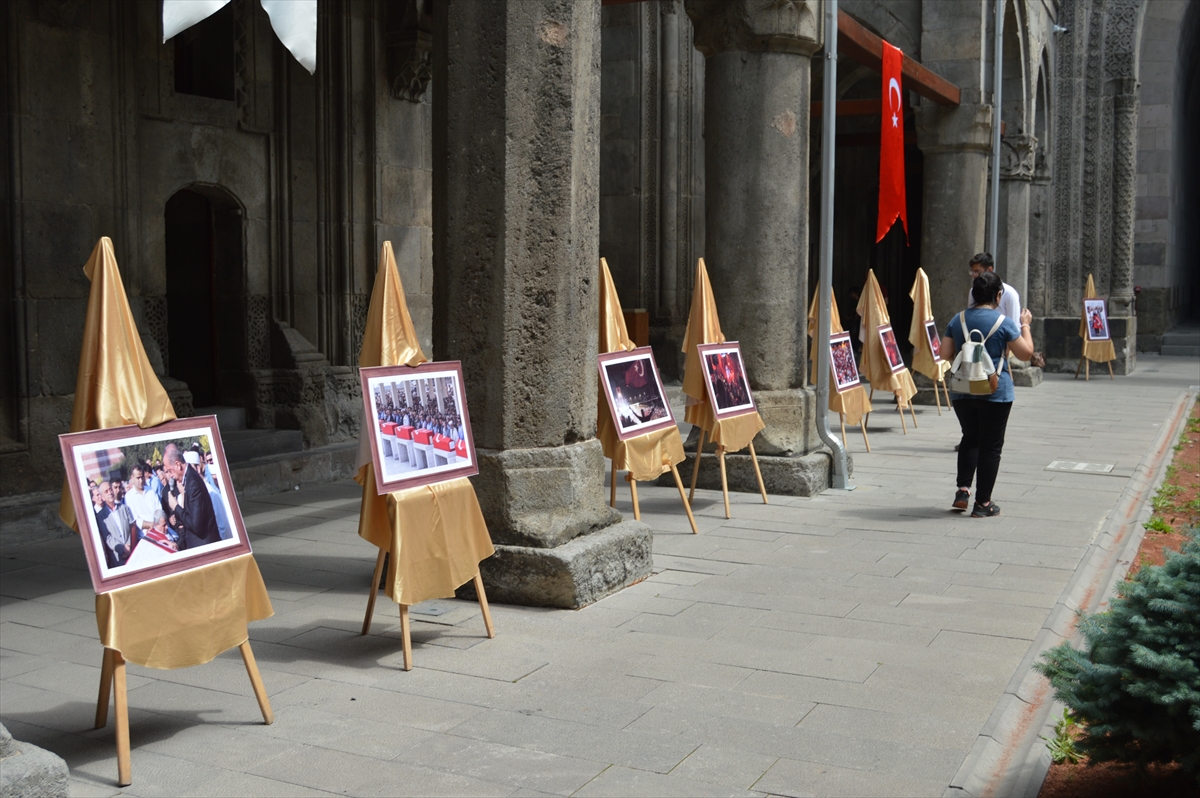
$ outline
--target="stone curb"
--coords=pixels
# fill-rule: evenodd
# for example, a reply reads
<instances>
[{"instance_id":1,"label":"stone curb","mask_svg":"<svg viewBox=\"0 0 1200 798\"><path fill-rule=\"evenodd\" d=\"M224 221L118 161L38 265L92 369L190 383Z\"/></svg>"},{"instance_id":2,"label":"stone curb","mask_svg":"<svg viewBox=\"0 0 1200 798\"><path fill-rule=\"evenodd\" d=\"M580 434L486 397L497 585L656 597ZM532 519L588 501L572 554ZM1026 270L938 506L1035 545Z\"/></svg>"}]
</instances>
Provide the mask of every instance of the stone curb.
<instances>
[{"instance_id":1,"label":"stone curb","mask_svg":"<svg viewBox=\"0 0 1200 798\"><path fill-rule=\"evenodd\" d=\"M1195 390L1181 391L1155 441L1138 464L1117 501L1022 660L964 762L943 795L947 798L968 796L1037 796L1051 762L1049 753L1038 737L1053 731L1055 708L1061 705L1053 700L1050 685L1032 666L1045 651L1064 641L1075 642L1077 614L1096 612L1114 594L1116 586L1123 580L1142 540L1150 497L1163 480L1173 448L1196 394Z\"/></svg>"}]
</instances>

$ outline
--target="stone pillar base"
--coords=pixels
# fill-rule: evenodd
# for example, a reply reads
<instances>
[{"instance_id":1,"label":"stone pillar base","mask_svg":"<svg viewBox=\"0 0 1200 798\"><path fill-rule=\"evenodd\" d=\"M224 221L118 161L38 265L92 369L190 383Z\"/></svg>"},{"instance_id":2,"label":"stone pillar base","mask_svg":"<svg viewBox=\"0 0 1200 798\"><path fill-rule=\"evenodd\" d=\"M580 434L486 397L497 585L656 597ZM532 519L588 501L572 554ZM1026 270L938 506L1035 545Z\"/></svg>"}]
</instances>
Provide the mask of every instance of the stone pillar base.
<instances>
[{"instance_id":1,"label":"stone pillar base","mask_svg":"<svg viewBox=\"0 0 1200 798\"><path fill-rule=\"evenodd\" d=\"M509 604L575 609L591 604L621 589L644 579L651 574L653 533L648 525L637 521L624 521L601 530L575 538L551 549L496 544L496 554L480 564L481 574L490 601ZM475 599L473 583L467 583L456 592L460 598Z\"/></svg>"},{"instance_id":2,"label":"stone pillar base","mask_svg":"<svg viewBox=\"0 0 1200 798\"><path fill-rule=\"evenodd\" d=\"M1035 387L1039 385L1043 382L1043 372L1041 368L1032 366L1020 366L1012 368L1012 376L1015 387Z\"/></svg>"},{"instance_id":3,"label":"stone pillar base","mask_svg":"<svg viewBox=\"0 0 1200 798\"><path fill-rule=\"evenodd\" d=\"M770 494L811 497L831 488L832 456L825 450L806 455L782 457L758 455L758 460L766 490ZM759 489L749 452L725 455L728 485L731 492L758 493ZM717 457L706 448L697 482L698 489L721 490L720 472ZM685 461L678 465L686 488L690 483L695 453L687 452ZM668 473L658 479L658 486L675 488L674 477ZM852 474L853 468L852 455L847 454Z\"/></svg>"},{"instance_id":4,"label":"stone pillar base","mask_svg":"<svg viewBox=\"0 0 1200 798\"><path fill-rule=\"evenodd\" d=\"M1047 317L1043 320L1046 372L1074 373L1078 367L1082 351L1082 340L1079 336L1079 315L1067 317ZM1132 373L1136 367L1137 317L1109 317L1109 325L1116 357L1112 364L1114 374L1125 375ZM1092 363L1090 369L1094 372L1098 369L1107 376L1107 367L1103 364Z\"/></svg>"}]
</instances>

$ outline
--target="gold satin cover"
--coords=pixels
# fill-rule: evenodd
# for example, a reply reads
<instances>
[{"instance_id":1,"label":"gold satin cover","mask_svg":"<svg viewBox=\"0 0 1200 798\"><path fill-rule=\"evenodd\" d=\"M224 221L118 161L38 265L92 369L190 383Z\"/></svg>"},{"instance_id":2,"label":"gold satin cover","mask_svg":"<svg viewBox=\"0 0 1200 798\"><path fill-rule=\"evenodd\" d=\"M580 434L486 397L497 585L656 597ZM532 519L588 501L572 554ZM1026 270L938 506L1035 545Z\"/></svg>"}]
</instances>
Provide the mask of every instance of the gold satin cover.
<instances>
[{"instance_id":1,"label":"gold satin cover","mask_svg":"<svg viewBox=\"0 0 1200 798\"><path fill-rule=\"evenodd\" d=\"M375 479L365 425L359 452L359 469L354 478L363 488L358 535L383 551L391 552L386 585L387 595L399 604L412 605L428 599L453 596L455 589L479 573L478 563L495 552L472 485L467 477L379 496ZM407 305L391 242L384 242L368 312L358 367L405 365L414 367L428 360L420 347Z\"/></svg>"},{"instance_id":2,"label":"gold satin cover","mask_svg":"<svg viewBox=\"0 0 1200 798\"><path fill-rule=\"evenodd\" d=\"M918 268L914 282L909 294L914 304L914 309L908 338L914 348L913 369L938 383L943 380L943 374L950 370L950 363L945 360L935 362L925 332L924 322L935 319L932 313L928 278L922 268Z\"/></svg>"},{"instance_id":3,"label":"gold satin cover","mask_svg":"<svg viewBox=\"0 0 1200 798\"><path fill-rule=\"evenodd\" d=\"M166 577L96 595L96 619L101 642L105 647L119 651L125 660L150 668L173 669L203 664L225 651L248 641L248 622L271 617L273 610L254 556L248 554Z\"/></svg>"},{"instance_id":4,"label":"gold satin cover","mask_svg":"<svg viewBox=\"0 0 1200 798\"><path fill-rule=\"evenodd\" d=\"M1115 348L1111 338L1111 327L1110 331L1110 341L1090 341L1087 334L1087 324L1085 312L1081 309L1081 317L1079 335L1082 339L1082 354L1089 360L1100 363L1116 360ZM1093 275L1089 273L1083 297L1085 299L1097 299L1097 294L1094 283Z\"/></svg>"},{"instance_id":5,"label":"gold satin cover","mask_svg":"<svg viewBox=\"0 0 1200 798\"><path fill-rule=\"evenodd\" d=\"M911 398L916 394L916 386L907 367L896 373L891 373L878 332L878 327L890 323L890 319L882 292L873 271L868 270L866 283L856 310L862 319L864 338L860 371L870 382L873 389L895 393L900 408L907 407Z\"/></svg>"},{"instance_id":6,"label":"gold satin cover","mask_svg":"<svg viewBox=\"0 0 1200 798\"><path fill-rule=\"evenodd\" d=\"M746 448L765 425L757 411L719 421L713 415L707 394L701 360L697 347L702 344L724 343L726 339L721 329L711 285L703 258L699 258L687 328L682 350L685 354L683 389L686 398L685 421L708 431L710 441L722 445L729 452L736 452Z\"/></svg>"},{"instance_id":7,"label":"gold satin cover","mask_svg":"<svg viewBox=\"0 0 1200 798\"><path fill-rule=\"evenodd\" d=\"M861 425L863 416L872 412L873 407L861 383L853 388L843 393L838 393L831 384L828 405L830 410L844 414L846 423L852 426ZM812 384L816 383L817 354L818 306L819 295L814 295L810 305L808 320L808 334L811 338L810 353L810 377ZM831 287L831 335L845 331L840 322L840 315L834 294Z\"/></svg>"},{"instance_id":8,"label":"gold satin cover","mask_svg":"<svg viewBox=\"0 0 1200 798\"><path fill-rule=\"evenodd\" d=\"M96 618L101 644L121 652L126 660L153 668L177 668L201 664L248 639L247 622L269 617L273 611L254 557L249 554L95 596ZM74 432L136 424L146 429L176 418L172 404L150 366L130 310L110 238L100 238L84 269L91 283L70 431ZM76 528L74 506L65 484L59 514L72 528Z\"/></svg>"},{"instance_id":9,"label":"gold satin cover","mask_svg":"<svg viewBox=\"0 0 1200 798\"><path fill-rule=\"evenodd\" d=\"M683 445L677 427L659 430L624 441L619 440L602 383L598 388L597 433L605 455L612 460L616 469L627 471L638 481L651 481L684 459ZM600 299L599 352L632 351L637 346L629 337L618 295L605 259L600 258L601 292Z\"/></svg>"},{"instance_id":10,"label":"gold satin cover","mask_svg":"<svg viewBox=\"0 0 1200 798\"><path fill-rule=\"evenodd\" d=\"M479 572L479 563L495 552L473 486L466 477L395 492L386 497L390 536L386 548L390 553L385 593L395 602L410 606L430 599L452 597L457 587L473 579Z\"/></svg>"},{"instance_id":11,"label":"gold satin cover","mask_svg":"<svg viewBox=\"0 0 1200 798\"><path fill-rule=\"evenodd\" d=\"M416 366L428 360L421 348L408 309L391 242L386 240L382 247L364 331L358 364L360 368L367 367L402 365ZM359 536L386 550L390 544L377 542L390 540L391 526L389 522L386 496L380 496L376 490L368 435L370 431L364 419L357 458L358 470L354 478L363 488L362 510L359 522Z\"/></svg>"},{"instance_id":12,"label":"gold satin cover","mask_svg":"<svg viewBox=\"0 0 1200 798\"><path fill-rule=\"evenodd\" d=\"M147 428L175 419L176 415L171 402L149 363L130 309L110 237L100 237L83 269L91 284L79 363L70 432L79 432L131 425ZM72 496L64 478L59 514L64 523L78 532Z\"/></svg>"}]
</instances>

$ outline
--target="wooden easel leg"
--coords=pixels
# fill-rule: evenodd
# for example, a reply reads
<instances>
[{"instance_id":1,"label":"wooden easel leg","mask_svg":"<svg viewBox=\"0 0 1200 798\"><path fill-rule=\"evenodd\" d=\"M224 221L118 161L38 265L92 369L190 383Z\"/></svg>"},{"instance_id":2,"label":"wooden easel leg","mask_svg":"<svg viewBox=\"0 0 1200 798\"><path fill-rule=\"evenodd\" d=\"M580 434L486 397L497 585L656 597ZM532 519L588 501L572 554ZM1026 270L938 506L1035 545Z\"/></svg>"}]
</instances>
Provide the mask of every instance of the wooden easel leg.
<instances>
[{"instance_id":1,"label":"wooden easel leg","mask_svg":"<svg viewBox=\"0 0 1200 798\"><path fill-rule=\"evenodd\" d=\"M275 721L268 696L262 681L249 641L248 640L239 646L240 651L264 720L264 725L270 725Z\"/></svg>"},{"instance_id":2,"label":"wooden easel leg","mask_svg":"<svg viewBox=\"0 0 1200 798\"><path fill-rule=\"evenodd\" d=\"M1090 360L1085 358L1085 381L1090 381Z\"/></svg>"},{"instance_id":3,"label":"wooden easel leg","mask_svg":"<svg viewBox=\"0 0 1200 798\"><path fill-rule=\"evenodd\" d=\"M119 651L112 651L115 722L115 726L118 768L118 786L125 787L131 785L131 766L128 715L126 674L125 661Z\"/></svg>"},{"instance_id":4,"label":"wooden easel leg","mask_svg":"<svg viewBox=\"0 0 1200 798\"><path fill-rule=\"evenodd\" d=\"M845 444L846 440L845 413L839 412L840 425L843 444Z\"/></svg>"},{"instance_id":5,"label":"wooden easel leg","mask_svg":"<svg viewBox=\"0 0 1200 798\"><path fill-rule=\"evenodd\" d=\"M905 418L903 412L903 408L898 403L897 407L899 414L900 419L902 423L902 430L904 435L907 435L907 431Z\"/></svg>"},{"instance_id":6,"label":"wooden easel leg","mask_svg":"<svg viewBox=\"0 0 1200 798\"><path fill-rule=\"evenodd\" d=\"M871 449L869 442L865 420L864 417L860 426L864 440L867 452L870 453Z\"/></svg>"},{"instance_id":7,"label":"wooden easel leg","mask_svg":"<svg viewBox=\"0 0 1200 798\"><path fill-rule=\"evenodd\" d=\"M636 480L633 479L631 473L627 473L625 479L629 482L631 493L634 516L635 520L640 520L640 509L637 492L636 484Z\"/></svg>"},{"instance_id":8,"label":"wooden easel leg","mask_svg":"<svg viewBox=\"0 0 1200 798\"><path fill-rule=\"evenodd\" d=\"M610 498L610 507L615 507L617 487L616 485L617 471L617 466L614 459L612 466Z\"/></svg>"},{"instance_id":9,"label":"wooden easel leg","mask_svg":"<svg viewBox=\"0 0 1200 798\"><path fill-rule=\"evenodd\" d=\"M768 504L768 498L760 468L752 442L751 442L748 447L760 491L764 504Z\"/></svg>"},{"instance_id":10,"label":"wooden easel leg","mask_svg":"<svg viewBox=\"0 0 1200 798\"><path fill-rule=\"evenodd\" d=\"M698 470L707 434L707 430L702 429L696 453L688 498L689 503L694 500L694 494L696 487L698 475Z\"/></svg>"},{"instance_id":11,"label":"wooden easel leg","mask_svg":"<svg viewBox=\"0 0 1200 798\"><path fill-rule=\"evenodd\" d=\"M731 517L725 458L725 450L724 446L719 446L717 450L717 454L719 462L724 502L725 516L728 520Z\"/></svg>"},{"instance_id":12,"label":"wooden easel leg","mask_svg":"<svg viewBox=\"0 0 1200 798\"><path fill-rule=\"evenodd\" d=\"M103 648L102 668L94 729L102 729L107 725L109 704L112 689L113 665L112 650Z\"/></svg>"},{"instance_id":13,"label":"wooden easel leg","mask_svg":"<svg viewBox=\"0 0 1200 798\"><path fill-rule=\"evenodd\" d=\"M938 384L941 380L935 382L933 387L935 396L935 402L937 409L938 415L941 416L941 397Z\"/></svg>"},{"instance_id":14,"label":"wooden easel leg","mask_svg":"<svg viewBox=\"0 0 1200 798\"><path fill-rule=\"evenodd\" d=\"M1073 378L1077 379L1082 369L1084 362L1085 358L1081 357L1081 358L1077 366L1077 369Z\"/></svg>"},{"instance_id":15,"label":"wooden easel leg","mask_svg":"<svg viewBox=\"0 0 1200 798\"><path fill-rule=\"evenodd\" d=\"M474 584L478 599L488 638L491 639L495 637L494 627L482 579L480 574L476 574L474 578Z\"/></svg>"},{"instance_id":16,"label":"wooden easel leg","mask_svg":"<svg viewBox=\"0 0 1200 798\"><path fill-rule=\"evenodd\" d=\"M678 469L674 464L670 464L671 471L673 475L683 503L690 524L694 534L698 534L698 530L694 518Z\"/></svg>"},{"instance_id":17,"label":"wooden easel leg","mask_svg":"<svg viewBox=\"0 0 1200 798\"><path fill-rule=\"evenodd\" d=\"M400 604L399 608L401 624L401 630L403 654L403 671L412 671L411 627L410 629L409 609L408 605Z\"/></svg>"},{"instance_id":18,"label":"wooden easel leg","mask_svg":"<svg viewBox=\"0 0 1200 798\"><path fill-rule=\"evenodd\" d=\"M367 635L370 631L376 599L383 568L387 554L386 550L380 549L378 553L377 560L374 570L370 587L370 591L363 624L361 635Z\"/></svg>"},{"instance_id":19,"label":"wooden easel leg","mask_svg":"<svg viewBox=\"0 0 1200 798\"><path fill-rule=\"evenodd\" d=\"M1115 381L1115 377L1111 363L1111 361L1107 361L1107 364L1110 375L1110 379Z\"/></svg>"},{"instance_id":20,"label":"wooden easel leg","mask_svg":"<svg viewBox=\"0 0 1200 798\"><path fill-rule=\"evenodd\" d=\"M943 379L942 385L945 396L946 404L948 411L953 409L950 394L947 383Z\"/></svg>"},{"instance_id":21,"label":"wooden easel leg","mask_svg":"<svg viewBox=\"0 0 1200 798\"><path fill-rule=\"evenodd\" d=\"M920 428L919 427L917 420L915 416L915 408L910 400L908 407L911 416L914 423L914 429ZM901 415L903 414L901 410Z\"/></svg>"}]
</instances>

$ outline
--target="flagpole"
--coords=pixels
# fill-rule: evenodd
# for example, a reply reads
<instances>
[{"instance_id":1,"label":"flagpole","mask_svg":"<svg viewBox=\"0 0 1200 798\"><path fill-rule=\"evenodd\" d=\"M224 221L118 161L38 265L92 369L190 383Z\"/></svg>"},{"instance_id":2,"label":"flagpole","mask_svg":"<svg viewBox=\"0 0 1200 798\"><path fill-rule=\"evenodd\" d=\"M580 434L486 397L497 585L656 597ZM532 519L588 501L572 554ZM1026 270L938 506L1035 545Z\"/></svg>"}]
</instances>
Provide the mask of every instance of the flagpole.
<instances>
[{"instance_id":1,"label":"flagpole","mask_svg":"<svg viewBox=\"0 0 1200 798\"><path fill-rule=\"evenodd\" d=\"M822 441L830 448L832 455L832 488L851 491L848 462L845 446L830 431L828 419L828 408L831 370L829 345L831 322L833 214L836 119L837 51L838 14L837 0L828 0L824 3L825 19L825 60L823 88L821 194L819 257L819 294L817 328L817 428Z\"/></svg>"},{"instance_id":2,"label":"flagpole","mask_svg":"<svg viewBox=\"0 0 1200 798\"><path fill-rule=\"evenodd\" d=\"M991 175L989 210L988 250L995 259L998 253L999 177L999 171L1001 140L1002 64L1003 28L1004 12L1007 0L994 0L995 5L993 69L993 101Z\"/></svg>"}]
</instances>

